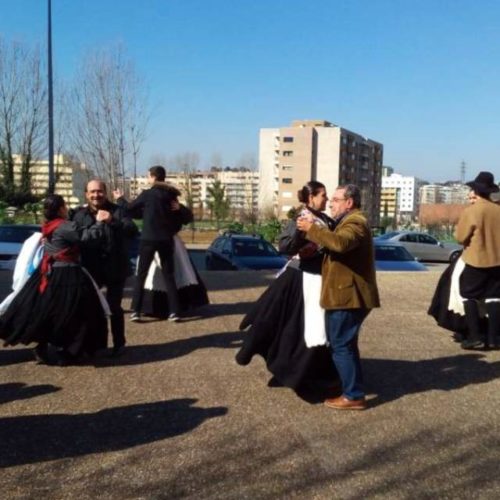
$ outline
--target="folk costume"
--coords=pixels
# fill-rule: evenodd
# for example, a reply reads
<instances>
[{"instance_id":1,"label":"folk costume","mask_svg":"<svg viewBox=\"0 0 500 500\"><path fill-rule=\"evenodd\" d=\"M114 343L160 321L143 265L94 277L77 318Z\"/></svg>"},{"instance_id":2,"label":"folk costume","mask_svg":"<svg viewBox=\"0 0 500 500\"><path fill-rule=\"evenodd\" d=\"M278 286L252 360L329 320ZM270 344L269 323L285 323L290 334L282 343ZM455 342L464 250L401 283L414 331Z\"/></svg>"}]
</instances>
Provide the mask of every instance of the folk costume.
<instances>
[{"instance_id":1,"label":"folk costume","mask_svg":"<svg viewBox=\"0 0 500 500\"><path fill-rule=\"evenodd\" d=\"M492 348L500 348L500 205L490 200L488 196L499 191L499 187L495 184L493 175L488 172L480 172L475 180L467 183L478 196L477 201L462 212L456 228L455 235L458 242L464 245L464 249L462 257L465 263L465 268L460 277L460 292L464 300L465 315L469 332L468 339L462 343L462 347L466 349L482 348L488 346ZM488 319L486 331L482 328L479 311L479 301L484 301Z\"/></svg>"},{"instance_id":2,"label":"folk costume","mask_svg":"<svg viewBox=\"0 0 500 500\"><path fill-rule=\"evenodd\" d=\"M106 313L95 285L89 274L80 265L80 257L79 244L83 241L102 238L102 226L97 226L91 231L78 231L74 223L61 218L57 218L45 223L41 228L44 241L43 254L41 263L14 298L0 319L0 338L4 339L4 345L30 344L34 342L56 346L72 357L77 357L84 353L92 354L99 349L106 347L107 327Z\"/></svg>"},{"instance_id":3,"label":"folk costume","mask_svg":"<svg viewBox=\"0 0 500 500\"><path fill-rule=\"evenodd\" d=\"M174 278L178 294L180 310L183 313L191 309L205 305L209 303L207 291L205 285L190 258L182 240L176 235L174 238ZM158 318L168 318L171 312L167 288L163 277L159 255L156 253L149 269L144 286L143 298L142 305L140 310L141 314ZM136 310L136 305L133 300L131 309Z\"/></svg>"},{"instance_id":4,"label":"folk costume","mask_svg":"<svg viewBox=\"0 0 500 500\"><path fill-rule=\"evenodd\" d=\"M333 385L338 376L333 364L326 342L324 310L319 307L319 300L321 285L321 265L324 254L319 246L306 240L303 233L297 229L293 219L279 238L279 252L293 256L284 270L262 295L243 319L240 325L240 330L247 330L244 337L243 345L236 356L236 361L241 365L248 365L255 354L259 354L265 359L267 368L281 385L295 389L308 385ZM306 207L316 218L318 224L332 229L334 225L333 220L321 212Z\"/></svg>"}]
</instances>

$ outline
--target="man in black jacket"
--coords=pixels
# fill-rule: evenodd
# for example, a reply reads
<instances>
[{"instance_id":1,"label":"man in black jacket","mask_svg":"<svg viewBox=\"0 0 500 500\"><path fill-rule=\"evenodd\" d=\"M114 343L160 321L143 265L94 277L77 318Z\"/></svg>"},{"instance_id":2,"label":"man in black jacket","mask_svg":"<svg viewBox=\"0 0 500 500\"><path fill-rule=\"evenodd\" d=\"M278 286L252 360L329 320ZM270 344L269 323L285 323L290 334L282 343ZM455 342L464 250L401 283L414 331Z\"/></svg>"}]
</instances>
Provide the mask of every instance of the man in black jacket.
<instances>
[{"instance_id":1,"label":"man in black jacket","mask_svg":"<svg viewBox=\"0 0 500 500\"><path fill-rule=\"evenodd\" d=\"M124 209L108 200L106 187L105 183L99 180L91 180L86 186L86 197L88 204L73 211L70 217L79 227L88 228L96 224L96 215L98 210L104 210L108 212L109 216L104 227L105 239L97 244L87 244L81 248L82 264L89 272L100 288L106 286L106 296L111 312L111 329L113 341L113 355L118 355L126 343L124 328L124 313L121 305L126 278L131 274L130 264L128 252L132 238L138 234L138 229L132 220L126 216Z\"/></svg>"},{"instance_id":2,"label":"man in black jacket","mask_svg":"<svg viewBox=\"0 0 500 500\"><path fill-rule=\"evenodd\" d=\"M140 321L140 313L142 306L144 284L156 251L159 256L168 296L170 314L168 320L173 321L178 321L180 308L178 295L174 277L174 263L173 259L174 247L174 235L179 230L178 215L180 208L177 198L180 194L178 190L165 182L166 170L161 166L154 166L149 169L149 181L152 187L144 191L133 201L128 202L123 198L123 194L119 189L114 192L117 203L126 210L131 217L144 219L139 250L139 263L136 279L134 284L133 301L135 309L130 317L131 321Z\"/></svg>"}]
</instances>

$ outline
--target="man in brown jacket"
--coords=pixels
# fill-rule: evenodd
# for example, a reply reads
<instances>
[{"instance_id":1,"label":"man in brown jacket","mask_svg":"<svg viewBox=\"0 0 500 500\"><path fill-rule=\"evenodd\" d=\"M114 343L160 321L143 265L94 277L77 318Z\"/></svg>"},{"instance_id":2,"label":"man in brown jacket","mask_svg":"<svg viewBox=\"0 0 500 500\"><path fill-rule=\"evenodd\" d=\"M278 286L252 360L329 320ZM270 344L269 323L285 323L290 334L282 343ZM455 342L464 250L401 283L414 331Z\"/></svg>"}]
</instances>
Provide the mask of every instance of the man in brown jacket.
<instances>
[{"instance_id":1,"label":"man in brown jacket","mask_svg":"<svg viewBox=\"0 0 500 500\"><path fill-rule=\"evenodd\" d=\"M351 184L343 186L339 186L330 200L331 215L338 223L333 231L313 224L312 219L306 216L298 219L297 227L306 233L307 238L328 250L324 258L322 268L322 287L320 303L326 311L326 326L334 363L340 376L343 392L340 397L326 400L325 405L337 409L362 410L366 408L365 394L362 383L362 372L358 344L358 336L361 325L371 309L380 306L375 272L374 251L371 231L366 219L360 209L361 200L359 187Z\"/></svg>"},{"instance_id":2,"label":"man in brown jacket","mask_svg":"<svg viewBox=\"0 0 500 500\"><path fill-rule=\"evenodd\" d=\"M499 347L500 325L500 206L490 200L490 194L499 192L499 188L494 182L494 176L489 172L480 172L475 180L467 183L477 197L476 202L463 211L456 228L455 236L458 242L464 244L464 249L462 257L466 265L460 277L460 292L464 300L464 307L469 336L462 343L463 349L481 349L488 346L495 349ZM487 337L481 330L481 325L479 317L478 301L484 301L488 318L488 326Z\"/></svg>"}]
</instances>

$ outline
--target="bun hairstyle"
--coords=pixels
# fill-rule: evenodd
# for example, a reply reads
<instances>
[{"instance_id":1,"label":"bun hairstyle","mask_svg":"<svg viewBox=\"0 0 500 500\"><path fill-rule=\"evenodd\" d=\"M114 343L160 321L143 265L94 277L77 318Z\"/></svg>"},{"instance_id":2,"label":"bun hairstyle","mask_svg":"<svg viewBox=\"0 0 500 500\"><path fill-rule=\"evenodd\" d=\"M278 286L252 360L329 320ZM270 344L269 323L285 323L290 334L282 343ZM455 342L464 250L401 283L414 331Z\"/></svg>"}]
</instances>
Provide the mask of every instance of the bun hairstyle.
<instances>
[{"instance_id":1,"label":"bun hairstyle","mask_svg":"<svg viewBox=\"0 0 500 500\"><path fill-rule=\"evenodd\" d=\"M316 196L320 190L325 189L325 186L321 182L312 180L306 184L299 190L297 194L298 198L298 201L302 203L307 205L309 201L309 196Z\"/></svg>"},{"instance_id":2,"label":"bun hairstyle","mask_svg":"<svg viewBox=\"0 0 500 500\"><path fill-rule=\"evenodd\" d=\"M43 203L43 211L45 219L49 221L55 219L59 216L59 209L65 205L64 197L56 194L51 195L47 196Z\"/></svg>"}]
</instances>

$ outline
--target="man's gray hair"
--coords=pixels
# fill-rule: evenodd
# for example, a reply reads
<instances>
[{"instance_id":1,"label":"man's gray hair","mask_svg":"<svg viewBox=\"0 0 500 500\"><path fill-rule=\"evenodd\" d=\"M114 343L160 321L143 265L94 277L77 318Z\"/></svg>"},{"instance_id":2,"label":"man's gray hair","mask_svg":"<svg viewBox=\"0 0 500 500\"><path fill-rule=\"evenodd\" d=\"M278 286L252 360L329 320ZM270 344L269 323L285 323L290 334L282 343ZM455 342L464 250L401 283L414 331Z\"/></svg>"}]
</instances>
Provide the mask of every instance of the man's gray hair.
<instances>
[{"instance_id":1,"label":"man's gray hair","mask_svg":"<svg viewBox=\"0 0 500 500\"><path fill-rule=\"evenodd\" d=\"M346 199L351 198L353 201L353 208L361 208L361 192L358 186L354 184L347 184L345 185L341 185L336 189L340 189L344 190L344 196Z\"/></svg>"}]
</instances>

